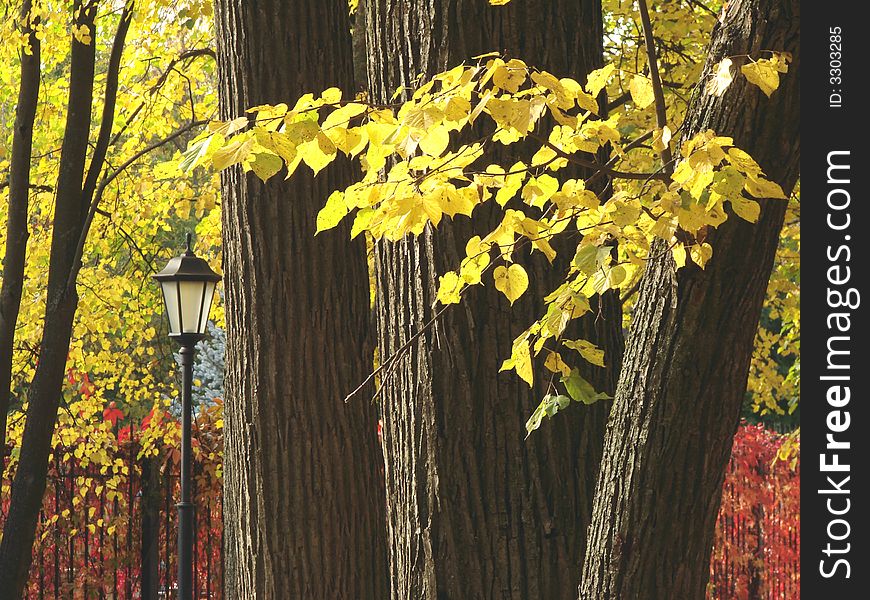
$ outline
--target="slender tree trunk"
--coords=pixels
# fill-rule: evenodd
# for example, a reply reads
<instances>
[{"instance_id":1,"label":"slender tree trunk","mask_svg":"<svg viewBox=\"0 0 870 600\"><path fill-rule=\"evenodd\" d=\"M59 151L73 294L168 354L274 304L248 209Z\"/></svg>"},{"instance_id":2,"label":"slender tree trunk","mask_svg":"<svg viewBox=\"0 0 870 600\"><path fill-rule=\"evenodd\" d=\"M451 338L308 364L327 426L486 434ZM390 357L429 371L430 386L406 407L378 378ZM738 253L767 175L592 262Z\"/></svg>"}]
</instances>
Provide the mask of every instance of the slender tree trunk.
<instances>
[{"instance_id":1,"label":"slender tree trunk","mask_svg":"<svg viewBox=\"0 0 870 600\"><path fill-rule=\"evenodd\" d=\"M73 321L78 300L75 287L68 284L85 214L82 195L83 178L91 121L95 60L94 43L86 45L72 40L69 97L66 126L61 151L53 227L45 318L37 369L28 392L28 407L18 466L12 488L11 500L0 546L0 599L20 598L27 580L36 525L45 487L48 458L59 404ZM83 3L77 18L77 25L87 27L93 39L97 1Z\"/></svg>"},{"instance_id":2,"label":"slender tree trunk","mask_svg":"<svg viewBox=\"0 0 870 600\"><path fill-rule=\"evenodd\" d=\"M14 339L23 285L27 242L29 236L27 222L30 188L30 178L33 129L39 91L41 46L34 29L35 23L31 22L31 0L25 0L20 11L20 29L30 46L30 54L20 50L21 75L8 179L9 187L5 255L3 260L2 285L0 292L0 487L3 481L2 474L6 449L6 435L7 415L10 403Z\"/></svg>"},{"instance_id":3,"label":"slender tree trunk","mask_svg":"<svg viewBox=\"0 0 870 600\"><path fill-rule=\"evenodd\" d=\"M757 225L732 217L708 238L715 252L705 271L691 265L677 271L662 241L655 244L652 253L662 258L651 260L640 290L617 393L607 429L604 456L598 483L580 596L583 600L642 600L701 599L705 597L714 528L725 471L745 391L754 338L786 208L785 200L766 200ZM739 75L720 99L697 90L690 107L685 128L687 137L707 128L731 137L757 160L770 178L790 193L799 175L799 3L795 0L735 0L728 5L723 22L715 29L703 77L711 76L717 62L729 55L739 65L747 54L759 58L765 50L791 51L795 61L770 99Z\"/></svg>"},{"instance_id":4,"label":"slender tree trunk","mask_svg":"<svg viewBox=\"0 0 870 600\"><path fill-rule=\"evenodd\" d=\"M530 272L531 289L512 309L492 286L474 289L415 345L384 383L383 402L389 544L393 599L489 598L569 598L578 583L576 564L581 560L608 405L573 406L526 441L524 423L546 391L543 376L532 391L514 375L497 372L515 337L541 314L543 296L553 290L564 275L564 264L551 266L538 255L520 257ZM527 0L496 9L481 1L368 0L366 20L370 91L375 102L388 100L398 86L410 86L419 72L429 76L481 53L500 49L556 74L585 81L586 73L602 64L601 7L597 1ZM376 257L379 348L387 358L432 317L438 275L459 266L468 236L488 233L500 220L496 210L483 205L471 220L446 221L418 238L380 245ZM590 319L584 333L606 347L612 367L587 374L599 388L613 390L621 352L621 311L617 299L608 298L597 325ZM520 159L505 150L497 159Z\"/></svg>"},{"instance_id":5,"label":"slender tree trunk","mask_svg":"<svg viewBox=\"0 0 870 600\"><path fill-rule=\"evenodd\" d=\"M224 512L227 598L383 599L388 595L383 508L382 457L377 443L375 406L365 401L342 402L348 390L371 371L369 284L364 245L348 243L348 227L314 237L316 215L332 190L345 188L355 176L348 163L334 164L315 179L303 166L288 182L278 177L265 184L238 169L223 175L223 250L227 332ZM222 116L237 117L248 107L263 103L277 103L332 86L352 90L353 70L347 1L315 0L243 2L218 0L216 6Z\"/></svg>"},{"instance_id":6,"label":"slender tree trunk","mask_svg":"<svg viewBox=\"0 0 870 600\"><path fill-rule=\"evenodd\" d=\"M149 457L141 459L141 482L139 511L140 543L140 600L158 600L160 587L159 571L161 487L160 470L156 458Z\"/></svg>"}]
</instances>

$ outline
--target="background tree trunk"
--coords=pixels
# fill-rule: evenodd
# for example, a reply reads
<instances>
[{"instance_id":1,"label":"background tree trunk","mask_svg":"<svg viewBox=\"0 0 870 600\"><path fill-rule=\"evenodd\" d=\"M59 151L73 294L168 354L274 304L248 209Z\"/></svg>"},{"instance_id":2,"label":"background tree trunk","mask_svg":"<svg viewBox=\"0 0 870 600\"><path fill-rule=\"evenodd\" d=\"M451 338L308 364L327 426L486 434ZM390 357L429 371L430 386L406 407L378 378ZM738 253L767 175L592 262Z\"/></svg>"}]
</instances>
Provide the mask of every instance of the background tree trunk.
<instances>
[{"instance_id":1,"label":"background tree trunk","mask_svg":"<svg viewBox=\"0 0 870 600\"><path fill-rule=\"evenodd\" d=\"M760 221L753 225L733 216L707 238L715 252L705 271L691 265L677 272L664 242L655 243L652 253L662 258L651 260L640 289L619 384L606 433L604 457L597 487L580 597L585 600L670 599L704 599L715 521L720 504L721 488L744 396L755 334L786 208L784 200L763 200ZM730 137L757 160L767 175L789 193L797 181L800 155L799 120L799 5L798 1L739 0L728 3L724 21L714 31L702 82L724 56L734 57L738 68L747 54L757 59L767 50L792 52L795 61L770 99L739 74L723 97L706 96L699 85L687 114L686 137L708 128Z\"/></svg>"},{"instance_id":2,"label":"background tree trunk","mask_svg":"<svg viewBox=\"0 0 870 600\"><path fill-rule=\"evenodd\" d=\"M348 163L333 165L315 179L304 166L288 182L279 177L265 184L237 168L223 175L223 252L227 326L224 512L227 598L382 599L387 596L383 486L379 475L382 459L377 440L375 407L365 400L344 404L345 393L371 371L369 282L364 245L348 243L348 227L314 237L316 215L331 191L347 186L355 175ZM332 86L352 90L353 66L346 0L314 0L245 2L216 0L221 111L226 118L241 116L246 108L263 103L290 102L304 93Z\"/></svg>"},{"instance_id":3,"label":"background tree trunk","mask_svg":"<svg viewBox=\"0 0 870 600\"><path fill-rule=\"evenodd\" d=\"M576 566L582 557L608 402L589 407L573 406L526 441L524 423L546 391L543 375L532 391L513 374L497 373L515 337L541 315L542 297L554 289L564 275L564 264L551 266L540 255L519 257L530 271L531 289L513 307L491 286L470 290L462 305L451 309L413 348L384 383L383 409L390 563L393 599L492 598L572 598L578 581ZM584 81L589 71L602 65L602 12L598 1L526 0L495 9L482 1L368 0L366 20L370 91L375 101L388 101L398 86L409 86L419 73L429 76L484 52L502 50L556 74ZM432 317L438 275L458 267L468 236L488 233L501 220L497 210L482 205L471 220L461 217L454 223L442 222L436 231L428 230L418 238L380 244L376 256L377 310L381 356L388 357ZM610 297L602 309L602 319L586 322L584 334L606 348L611 367L586 373L597 387L613 391L621 350L621 311L617 299ZM498 155L518 160L516 145Z\"/></svg>"},{"instance_id":4,"label":"background tree trunk","mask_svg":"<svg viewBox=\"0 0 870 600\"><path fill-rule=\"evenodd\" d=\"M2 475L6 450L6 435L7 415L10 403L13 349L23 284L28 233L27 218L29 202L31 161L33 129L39 94L41 45L31 21L31 1L25 0L20 11L20 30L27 38L32 53L20 52L21 74L8 179L9 190L5 247L0 295L0 487L3 480Z\"/></svg>"}]
</instances>

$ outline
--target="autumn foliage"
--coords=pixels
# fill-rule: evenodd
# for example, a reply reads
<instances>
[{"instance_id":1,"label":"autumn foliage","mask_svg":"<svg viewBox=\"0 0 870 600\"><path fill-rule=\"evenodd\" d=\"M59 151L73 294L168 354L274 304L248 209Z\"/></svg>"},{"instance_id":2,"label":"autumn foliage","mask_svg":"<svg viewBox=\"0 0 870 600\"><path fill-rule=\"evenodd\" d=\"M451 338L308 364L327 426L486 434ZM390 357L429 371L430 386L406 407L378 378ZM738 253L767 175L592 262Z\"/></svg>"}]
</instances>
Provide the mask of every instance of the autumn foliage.
<instances>
[{"instance_id":1,"label":"autumn foliage","mask_svg":"<svg viewBox=\"0 0 870 600\"><path fill-rule=\"evenodd\" d=\"M759 599L795 599L800 597L800 469L798 457L788 461L776 460L783 445L789 443L789 436L779 435L759 425L744 425L739 429L733 445L732 456L723 490L722 503L716 527L716 538L711 563L710 598L742 600Z\"/></svg>"},{"instance_id":2,"label":"autumn foliage","mask_svg":"<svg viewBox=\"0 0 870 600\"><path fill-rule=\"evenodd\" d=\"M65 444L57 440L52 457L49 489L44 502L27 597L39 597L40 588L47 595L57 587L63 595L73 589L78 599L89 590L114 590L121 598L140 589L141 498L143 489L142 462L149 459L159 468L158 485L160 520L156 537L159 541L159 590L174 582L175 528L174 497L177 493L178 429L174 416L157 407L138 423L131 423L117 407L108 405L101 416L116 440L107 459L76 454L83 440ZM800 461L776 460L779 450L790 437L772 432L761 425L743 425L738 431L724 488L711 565L709 598L718 600L785 599L799 598L800 585L799 564L799 507ZM221 596L221 487L222 403L217 403L198 414L194 431L196 501L198 508L197 585L212 598ZM4 515L9 498L4 495L1 507Z\"/></svg>"},{"instance_id":3,"label":"autumn foliage","mask_svg":"<svg viewBox=\"0 0 870 600\"><path fill-rule=\"evenodd\" d=\"M142 419L131 418L112 401L101 411L79 410L72 422L57 429L50 459L47 489L38 525L27 598L53 597L55 590L64 597L89 598L98 590L126 599L140 589L143 559L140 553L143 538L149 535L143 526L144 498L153 496L155 517L149 534L157 545L159 590L170 590L175 578L176 534L175 501L177 497L180 429L174 411L164 404L156 404ZM221 564L222 402L216 401L198 411L193 428L193 447L195 462L193 490L197 511L197 586L212 599L221 595ZM4 471L3 494L0 500L0 526L5 520L17 452L13 451ZM75 405L79 406L94 394L89 375L68 371L67 382L78 390L81 398ZM155 475L144 476L149 467Z\"/></svg>"}]
</instances>

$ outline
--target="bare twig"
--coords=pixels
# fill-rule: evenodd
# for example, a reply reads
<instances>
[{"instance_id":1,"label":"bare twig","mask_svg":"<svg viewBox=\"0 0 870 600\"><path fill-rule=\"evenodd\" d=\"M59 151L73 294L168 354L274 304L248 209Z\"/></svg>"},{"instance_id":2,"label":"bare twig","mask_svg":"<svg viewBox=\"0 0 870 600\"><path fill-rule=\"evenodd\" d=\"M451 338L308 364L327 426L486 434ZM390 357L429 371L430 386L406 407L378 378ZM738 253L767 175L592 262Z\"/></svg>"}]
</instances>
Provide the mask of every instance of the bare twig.
<instances>
[{"instance_id":1,"label":"bare twig","mask_svg":"<svg viewBox=\"0 0 870 600\"><path fill-rule=\"evenodd\" d=\"M652 179L656 179L664 181L670 181L669 175L664 173L644 173L626 172L613 169L609 166L586 160L566 152L545 138L536 134L529 134L529 136L543 144L552 150L560 157L570 162L587 168L594 169L596 174L602 173L614 178L645 181Z\"/></svg>"},{"instance_id":2,"label":"bare twig","mask_svg":"<svg viewBox=\"0 0 870 600\"><path fill-rule=\"evenodd\" d=\"M174 71L179 72L175 68L179 63L203 56L208 56L215 59L215 52L210 48L205 47L188 50L182 53L177 57L171 60L164 71L152 87L148 90L147 95L148 98L152 97L166 82L170 73ZM142 101L130 115L121 127L111 139L110 145L114 145L123 133L129 127L132 122L145 107L147 104L147 99Z\"/></svg>"}]
</instances>

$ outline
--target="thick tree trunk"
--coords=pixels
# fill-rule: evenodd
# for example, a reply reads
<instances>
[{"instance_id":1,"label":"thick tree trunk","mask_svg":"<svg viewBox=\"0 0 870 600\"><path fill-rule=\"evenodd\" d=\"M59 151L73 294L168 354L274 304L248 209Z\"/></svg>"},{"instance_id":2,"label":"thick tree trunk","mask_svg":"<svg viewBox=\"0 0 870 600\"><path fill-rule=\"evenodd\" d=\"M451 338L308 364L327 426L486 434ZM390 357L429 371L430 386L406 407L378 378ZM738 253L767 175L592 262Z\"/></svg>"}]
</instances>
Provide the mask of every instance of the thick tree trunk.
<instances>
[{"instance_id":1,"label":"thick tree trunk","mask_svg":"<svg viewBox=\"0 0 870 600\"><path fill-rule=\"evenodd\" d=\"M721 488L745 390L754 337L786 207L785 200L763 200L760 221L752 225L733 216L708 237L715 252L705 271L691 265L677 272L663 242L655 243L653 253L662 257L651 261L641 286L616 397L608 425L580 596L583 600L642 600L701 599L705 597L714 525L720 502ZM769 177L789 193L797 181L799 161L799 5L797 1L739 0L729 3L724 20L714 32L704 73L708 76L723 57L762 56L765 50L791 51L795 61L770 99L739 74L721 99L696 91L686 122L686 136L708 128L734 138L736 144L755 157Z\"/></svg>"},{"instance_id":2,"label":"thick tree trunk","mask_svg":"<svg viewBox=\"0 0 870 600\"><path fill-rule=\"evenodd\" d=\"M0 545L0 599L20 598L27 580L36 525L45 487L48 459L60 398L72 327L78 300L75 287L68 284L84 218L82 187L91 119L95 62L94 44L86 45L73 40L71 52L69 98L65 131L61 151L53 227L44 328L36 372L28 392L28 407L18 466L12 487L11 501ZM78 11L77 25L87 27L93 39L97 1L75 4Z\"/></svg>"},{"instance_id":3,"label":"thick tree trunk","mask_svg":"<svg viewBox=\"0 0 870 600\"><path fill-rule=\"evenodd\" d=\"M557 285L565 271L537 257L520 257L530 271L531 289L513 308L492 286L474 289L415 345L384 383L383 400L390 564L393 599L490 598L571 598L578 581L576 565L582 558L608 403L587 407L573 406L526 440L524 423L546 391L543 376L532 391L513 374L497 373L502 360L509 356L512 339L541 314L543 297ZM369 0L367 38L370 89L374 100L387 101L398 86L409 86L419 72L429 76L484 52L502 50L558 75L585 81L586 73L602 64L601 8L597 1L525 0L497 9L482 1ZM462 217L416 238L379 246L376 259L379 348L387 358L432 317L438 275L458 267L468 236L488 233L498 222L497 211L484 205L471 221ZM585 323L585 334L606 347L613 368L587 374L598 387L613 391L621 350L621 311L615 298L609 298L597 324ZM515 146L495 158L518 160Z\"/></svg>"},{"instance_id":4,"label":"thick tree trunk","mask_svg":"<svg viewBox=\"0 0 870 600\"><path fill-rule=\"evenodd\" d=\"M227 334L224 509L227 598L381 599L387 596L383 485L380 476L382 457L377 443L375 406L363 400L344 404L345 394L371 370L369 283L364 245L350 242L347 227L314 237L316 215L332 190L345 188L355 175L348 163L334 164L314 179L304 166L287 181L277 177L265 184L238 169L223 175L223 249ZM336 86L346 91L352 89L353 71L347 1L316 0L244 2L217 0L216 7L221 108L224 118L240 116L249 106L290 101L304 93Z\"/></svg>"},{"instance_id":5,"label":"thick tree trunk","mask_svg":"<svg viewBox=\"0 0 870 600\"><path fill-rule=\"evenodd\" d=\"M5 255L3 260L2 285L0 292L0 476L3 470L6 451L6 433L7 417L10 401L14 338L23 286L28 232L27 222L30 188L30 178L33 129L38 99L41 69L40 64L41 46L31 19L31 1L25 0L22 4L20 15L21 22L20 29L30 45L30 54L20 51L21 74L8 179L9 187Z\"/></svg>"}]
</instances>

